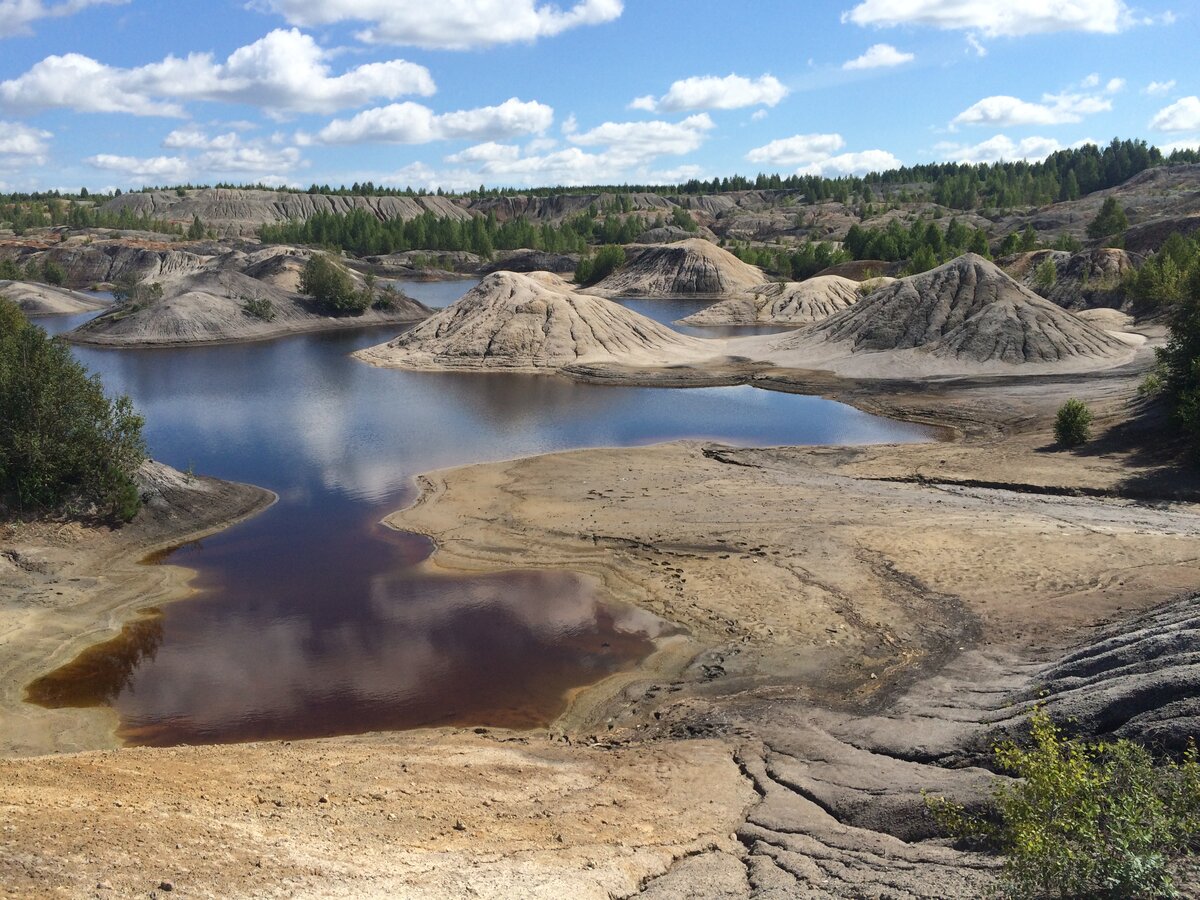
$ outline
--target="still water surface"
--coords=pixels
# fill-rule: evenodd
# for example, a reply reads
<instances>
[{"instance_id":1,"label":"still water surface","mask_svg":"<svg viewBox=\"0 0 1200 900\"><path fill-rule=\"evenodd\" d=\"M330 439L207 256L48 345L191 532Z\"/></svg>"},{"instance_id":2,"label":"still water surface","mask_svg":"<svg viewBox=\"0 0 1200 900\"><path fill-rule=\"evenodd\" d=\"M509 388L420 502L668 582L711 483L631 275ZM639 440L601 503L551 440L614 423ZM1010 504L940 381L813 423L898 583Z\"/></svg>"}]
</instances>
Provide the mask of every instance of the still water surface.
<instances>
[{"instance_id":1,"label":"still water surface","mask_svg":"<svg viewBox=\"0 0 1200 900\"><path fill-rule=\"evenodd\" d=\"M121 635L32 686L31 698L53 706L111 704L120 715L120 734L128 743L168 744L292 738L449 724L536 727L560 714L569 691L636 664L670 628L647 613L606 603L589 581L570 573L525 571L481 576L436 575L421 565L432 549L426 538L386 530L378 520L413 499L412 476L436 468L583 447L640 445L680 438L708 438L736 444L869 443L928 439L926 431L818 398L770 392L746 386L681 390L583 385L558 377L495 373L412 373L374 368L350 359L348 353L393 337L395 328L303 335L263 343L170 350L106 350L76 347L76 355L115 392L129 393L144 416L151 454L176 467L269 487L281 498L267 513L168 555L171 561L197 570L200 595L131 624ZM432 306L452 302L471 283L404 286ZM637 308L669 322L705 304L638 300ZM80 322L80 316L38 320L58 332Z\"/></svg>"}]
</instances>

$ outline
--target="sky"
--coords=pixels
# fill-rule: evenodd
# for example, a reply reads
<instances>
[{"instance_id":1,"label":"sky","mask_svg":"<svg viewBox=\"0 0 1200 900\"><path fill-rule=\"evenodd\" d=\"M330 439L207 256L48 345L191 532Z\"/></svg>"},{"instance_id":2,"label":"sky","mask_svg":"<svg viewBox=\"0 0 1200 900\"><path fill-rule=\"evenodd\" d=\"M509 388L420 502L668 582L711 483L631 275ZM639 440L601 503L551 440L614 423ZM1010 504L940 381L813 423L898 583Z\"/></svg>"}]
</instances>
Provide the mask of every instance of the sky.
<instances>
[{"instance_id":1,"label":"sky","mask_svg":"<svg viewBox=\"0 0 1200 900\"><path fill-rule=\"evenodd\" d=\"M1142 138L1162 148L1200 147L1200 4L1189 0L815 0L224 0L0 0L0 190L110 190L185 183L352 184L455 190L499 186L666 183L758 172L839 176L926 162L1040 159L1057 149L1118 138Z\"/></svg>"}]
</instances>

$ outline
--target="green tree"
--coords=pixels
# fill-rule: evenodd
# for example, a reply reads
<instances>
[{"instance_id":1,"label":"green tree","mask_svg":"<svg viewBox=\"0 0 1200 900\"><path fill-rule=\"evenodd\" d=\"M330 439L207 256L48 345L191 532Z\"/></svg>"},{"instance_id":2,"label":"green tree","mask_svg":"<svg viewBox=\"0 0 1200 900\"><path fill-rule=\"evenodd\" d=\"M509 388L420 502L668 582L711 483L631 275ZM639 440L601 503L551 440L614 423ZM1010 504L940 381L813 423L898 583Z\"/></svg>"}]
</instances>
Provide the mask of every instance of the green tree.
<instances>
[{"instance_id":1,"label":"green tree","mask_svg":"<svg viewBox=\"0 0 1200 900\"><path fill-rule=\"evenodd\" d=\"M1053 287L1057 281L1057 268L1053 257L1048 255L1038 266L1034 275L1034 284L1040 290L1044 291Z\"/></svg>"},{"instance_id":2,"label":"green tree","mask_svg":"<svg viewBox=\"0 0 1200 900\"><path fill-rule=\"evenodd\" d=\"M1073 398L1067 400L1059 409L1056 416L1054 430L1056 438L1059 444L1065 447L1076 447L1090 440L1093 415L1088 407L1081 401Z\"/></svg>"},{"instance_id":3,"label":"green tree","mask_svg":"<svg viewBox=\"0 0 1200 900\"><path fill-rule=\"evenodd\" d=\"M6 257L0 260L0 280L7 280L16 281L21 280L22 274L20 268L14 259L10 257Z\"/></svg>"},{"instance_id":4,"label":"green tree","mask_svg":"<svg viewBox=\"0 0 1200 900\"><path fill-rule=\"evenodd\" d=\"M317 253L310 258L301 274L300 291L310 296L325 310L334 315L360 315L371 302L360 292L355 290L353 282L346 269L327 255Z\"/></svg>"},{"instance_id":5,"label":"green tree","mask_svg":"<svg viewBox=\"0 0 1200 900\"><path fill-rule=\"evenodd\" d=\"M192 222L187 232L186 237L190 240L202 240L206 235L206 229L198 214L193 217Z\"/></svg>"},{"instance_id":6,"label":"green tree","mask_svg":"<svg viewBox=\"0 0 1200 900\"><path fill-rule=\"evenodd\" d=\"M12 302L0 300L0 508L12 513L47 512L100 515L128 522L141 505L134 474L147 455L142 435L143 422L127 397L107 398L97 376L92 376L73 358L67 345L27 321Z\"/></svg>"},{"instance_id":7,"label":"green tree","mask_svg":"<svg viewBox=\"0 0 1200 900\"><path fill-rule=\"evenodd\" d=\"M1121 234L1129 227L1128 219L1123 209L1114 197L1111 196L1105 199L1098 214L1087 227L1087 233L1090 238L1099 239Z\"/></svg>"},{"instance_id":8,"label":"green tree","mask_svg":"<svg viewBox=\"0 0 1200 900\"><path fill-rule=\"evenodd\" d=\"M42 275L45 282L50 285L55 286L61 286L65 283L67 275L65 269L59 264L50 258L46 258L43 263L42 270Z\"/></svg>"},{"instance_id":9,"label":"green tree","mask_svg":"<svg viewBox=\"0 0 1200 900\"><path fill-rule=\"evenodd\" d=\"M1174 420L1195 445L1200 449L1200 266L1189 278L1185 294L1172 310L1167 345L1157 351L1161 369L1164 393L1172 408Z\"/></svg>"}]
</instances>

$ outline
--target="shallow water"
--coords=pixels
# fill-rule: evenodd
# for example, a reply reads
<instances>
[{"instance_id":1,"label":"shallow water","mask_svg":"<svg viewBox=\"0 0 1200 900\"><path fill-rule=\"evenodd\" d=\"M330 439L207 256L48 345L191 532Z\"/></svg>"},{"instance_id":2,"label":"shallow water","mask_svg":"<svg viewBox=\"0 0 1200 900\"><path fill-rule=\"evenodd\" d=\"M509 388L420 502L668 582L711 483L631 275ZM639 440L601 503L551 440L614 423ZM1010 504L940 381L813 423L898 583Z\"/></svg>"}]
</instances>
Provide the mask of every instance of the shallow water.
<instances>
[{"instance_id":1,"label":"shallow water","mask_svg":"<svg viewBox=\"0 0 1200 900\"><path fill-rule=\"evenodd\" d=\"M121 718L120 734L130 743L166 744L290 738L445 724L532 727L559 715L571 690L638 663L670 627L644 612L607 604L589 581L565 572L519 572L467 577L436 576L420 565L432 549L426 538L389 531L377 522L412 499L412 476L435 468L582 447L639 445L680 438L708 438L736 444L868 443L927 439L928 432L818 398L770 392L746 386L681 390L584 385L559 377L494 373L413 373L374 368L348 358L350 352L391 338L396 328L305 335L261 343L169 350L74 349L113 392L128 393L146 418L151 455L176 467L269 487L281 497L274 507L251 520L169 554L169 559L199 571L197 598L170 605L32 686L31 698L52 706L113 705ZM678 300L660 317L677 319ZM57 331L69 322L41 319Z\"/></svg>"}]
</instances>

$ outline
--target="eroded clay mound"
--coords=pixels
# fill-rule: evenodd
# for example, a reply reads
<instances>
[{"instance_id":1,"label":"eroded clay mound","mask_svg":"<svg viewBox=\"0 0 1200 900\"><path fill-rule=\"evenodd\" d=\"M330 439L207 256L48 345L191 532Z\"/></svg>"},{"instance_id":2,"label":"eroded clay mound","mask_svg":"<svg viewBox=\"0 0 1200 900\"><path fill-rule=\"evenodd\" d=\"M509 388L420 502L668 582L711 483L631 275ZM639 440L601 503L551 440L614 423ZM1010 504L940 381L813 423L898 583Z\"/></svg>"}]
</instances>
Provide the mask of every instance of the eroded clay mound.
<instances>
[{"instance_id":1,"label":"eroded clay mound","mask_svg":"<svg viewBox=\"0 0 1200 900\"><path fill-rule=\"evenodd\" d=\"M745 264L732 254L705 240L689 239L669 244L649 245L642 249L631 250L632 258L626 266L589 288L587 292L609 297L639 296L652 297L706 296L733 296L768 282L759 268Z\"/></svg>"},{"instance_id":2,"label":"eroded clay mound","mask_svg":"<svg viewBox=\"0 0 1200 900\"><path fill-rule=\"evenodd\" d=\"M220 270L169 276L158 281L163 286L163 298L140 304L122 305L67 334L68 339L80 343L134 346L172 345L261 339L290 333L331 328L416 321L428 315L430 310L408 297L399 297L391 311L370 309L361 316L329 317L309 299L236 271ZM244 305L250 300L270 301L272 318L264 318L247 312Z\"/></svg>"},{"instance_id":3,"label":"eroded clay mound","mask_svg":"<svg viewBox=\"0 0 1200 900\"><path fill-rule=\"evenodd\" d=\"M15 303L28 316L60 315L85 313L104 308L108 304L98 297L43 284L0 280L0 296Z\"/></svg>"},{"instance_id":4,"label":"eroded clay mound","mask_svg":"<svg viewBox=\"0 0 1200 900\"><path fill-rule=\"evenodd\" d=\"M851 352L919 349L938 357L971 364L1004 363L1050 363L1085 359L1114 360L1129 355L1130 345L1067 312L1023 287L992 263L975 254L967 254L928 272L899 280L872 293L857 304L814 327L810 335L846 345Z\"/></svg>"},{"instance_id":5,"label":"eroded clay mound","mask_svg":"<svg viewBox=\"0 0 1200 900\"><path fill-rule=\"evenodd\" d=\"M660 365L714 354L709 342L684 336L606 299L577 293L559 276L549 273L520 273L500 272L490 275L455 303L391 342L359 352L357 356L376 365L429 369L496 368L538 370L559 368L581 362L615 362L627 364Z\"/></svg>"},{"instance_id":6,"label":"eroded clay mound","mask_svg":"<svg viewBox=\"0 0 1200 900\"><path fill-rule=\"evenodd\" d=\"M1137 268L1138 261L1124 250L1113 248L1096 248L1072 253L1062 251L1044 250L1021 254L1006 260L1005 270L1012 274L1019 282L1062 308L1075 311L1084 309L1122 306L1125 299L1121 286L1123 276ZM1048 260L1053 267L1052 278L1046 265Z\"/></svg>"},{"instance_id":7,"label":"eroded clay mound","mask_svg":"<svg viewBox=\"0 0 1200 900\"><path fill-rule=\"evenodd\" d=\"M721 302L680 320L684 324L698 326L774 324L800 326L819 322L857 303L860 298L859 283L839 276L818 276L803 282L774 283L754 288L741 297Z\"/></svg>"}]
</instances>

